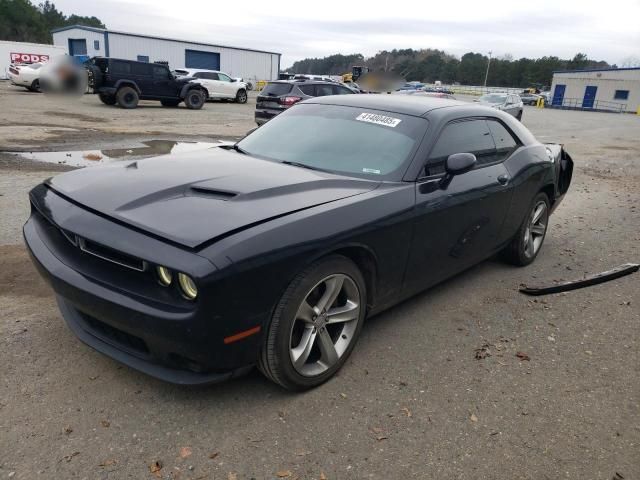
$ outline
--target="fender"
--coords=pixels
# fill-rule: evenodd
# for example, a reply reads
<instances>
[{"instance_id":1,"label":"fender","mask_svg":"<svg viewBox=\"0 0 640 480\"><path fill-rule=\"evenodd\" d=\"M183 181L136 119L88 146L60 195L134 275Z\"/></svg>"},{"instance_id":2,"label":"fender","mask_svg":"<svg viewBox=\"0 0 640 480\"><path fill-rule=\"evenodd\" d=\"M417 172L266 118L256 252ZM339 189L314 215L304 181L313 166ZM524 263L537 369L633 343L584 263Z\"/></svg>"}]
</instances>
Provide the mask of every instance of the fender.
<instances>
[{"instance_id":1,"label":"fender","mask_svg":"<svg viewBox=\"0 0 640 480\"><path fill-rule=\"evenodd\" d=\"M135 81L124 79L120 79L122 80L118 80L115 84L115 89L116 91L120 88L124 86L129 86L135 89L139 96L141 94L141 90Z\"/></svg>"},{"instance_id":2,"label":"fender","mask_svg":"<svg viewBox=\"0 0 640 480\"><path fill-rule=\"evenodd\" d=\"M188 91L193 89L197 89L203 91L206 95L206 91L201 85L194 83L186 83L182 88L180 94L180 98L184 99L186 96Z\"/></svg>"}]
</instances>

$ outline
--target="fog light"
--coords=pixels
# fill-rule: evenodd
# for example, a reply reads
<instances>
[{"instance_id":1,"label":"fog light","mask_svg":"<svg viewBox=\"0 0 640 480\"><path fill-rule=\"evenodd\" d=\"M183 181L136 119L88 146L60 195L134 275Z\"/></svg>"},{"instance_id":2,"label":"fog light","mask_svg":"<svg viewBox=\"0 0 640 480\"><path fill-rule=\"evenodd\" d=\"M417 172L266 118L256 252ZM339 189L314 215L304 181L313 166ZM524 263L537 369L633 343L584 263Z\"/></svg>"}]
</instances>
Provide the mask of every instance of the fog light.
<instances>
[{"instance_id":1,"label":"fog light","mask_svg":"<svg viewBox=\"0 0 640 480\"><path fill-rule=\"evenodd\" d=\"M170 270L163 266L157 266L156 269L158 280L160 284L164 286L168 286L171 284L172 280L172 274Z\"/></svg>"},{"instance_id":2,"label":"fog light","mask_svg":"<svg viewBox=\"0 0 640 480\"><path fill-rule=\"evenodd\" d=\"M194 281L187 275L183 273L178 273L178 281L182 291L185 297L191 300L195 299L197 295L197 288Z\"/></svg>"}]
</instances>

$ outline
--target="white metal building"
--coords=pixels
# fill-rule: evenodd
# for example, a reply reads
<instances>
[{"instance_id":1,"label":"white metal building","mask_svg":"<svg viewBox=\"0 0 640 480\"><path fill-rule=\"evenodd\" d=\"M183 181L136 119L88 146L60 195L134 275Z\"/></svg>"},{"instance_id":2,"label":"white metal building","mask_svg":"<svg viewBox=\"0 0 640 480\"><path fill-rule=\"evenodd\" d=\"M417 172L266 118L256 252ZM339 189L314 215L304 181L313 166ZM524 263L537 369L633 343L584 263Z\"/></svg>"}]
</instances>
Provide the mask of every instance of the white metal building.
<instances>
[{"instance_id":1,"label":"white metal building","mask_svg":"<svg viewBox=\"0 0 640 480\"><path fill-rule=\"evenodd\" d=\"M280 66L280 53L195 42L80 26L69 26L52 31L54 45L65 47L70 55L78 55L101 56L151 62L160 61L168 61L170 69L183 68L198 68L224 71L232 77L241 77L247 80L268 80L277 79Z\"/></svg>"},{"instance_id":2,"label":"white metal building","mask_svg":"<svg viewBox=\"0 0 640 480\"><path fill-rule=\"evenodd\" d=\"M56 56L62 55L66 54L66 48L47 44L41 44L20 42L4 41L0 41L0 79L6 79L8 68L11 63L29 63L44 62Z\"/></svg>"},{"instance_id":3,"label":"white metal building","mask_svg":"<svg viewBox=\"0 0 640 480\"><path fill-rule=\"evenodd\" d=\"M552 106L561 107L600 110L606 110L622 112L637 112L640 107L640 67L631 68L574 70L570 71L554 71L551 90L552 94Z\"/></svg>"}]
</instances>

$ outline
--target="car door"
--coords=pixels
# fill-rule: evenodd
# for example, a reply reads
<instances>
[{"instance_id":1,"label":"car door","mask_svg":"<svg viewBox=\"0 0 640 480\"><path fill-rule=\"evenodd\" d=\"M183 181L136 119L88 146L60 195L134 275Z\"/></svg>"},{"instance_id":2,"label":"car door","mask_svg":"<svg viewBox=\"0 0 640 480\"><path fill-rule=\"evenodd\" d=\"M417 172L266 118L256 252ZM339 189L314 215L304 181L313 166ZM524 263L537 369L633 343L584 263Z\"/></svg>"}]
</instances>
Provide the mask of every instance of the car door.
<instances>
[{"instance_id":1,"label":"car door","mask_svg":"<svg viewBox=\"0 0 640 480\"><path fill-rule=\"evenodd\" d=\"M132 80L134 80L142 92L142 96L155 96L156 90L154 87L154 82L152 74L152 65L148 63L131 62L130 71Z\"/></svg>"},{"instance_id":2,"label":"car door","mask_svg":"<svg viewBox=\"0 0 640 480\"><path fill-rule=\"evenodd\" d=\"M165 97L175 97L179 95L175 82L168 67L161 65L152 65L153 75L153 89L156 96Z\"/></svg>"},{"instance_id":3,"label":"car door","mask_svg":"<svg viewBox=\"0 0 640 480\"><path fill-rule=\"evenodd\" d=\"M197 83L201 84L205 88L209 94L209 98L216 97L215 93L217 90L217 73L211 72L197 72L193 74L193 77L197 79Z\"/></svg>"},{"instance_id":4,"label":"car door","mask_svg":"<svg viewBox=\"0 0 640 480\"><path fill-rule=\"evenodd\" d=\"M429 154L421 175L416 184L416 200L414 230L405 278L405 288L408 293L419 291L447 278L483 260L495 252L500 243L500 233L508 208L512 192L507 171L503 162L508 154L503 146L497 150L488 121L484 118L461 118L449 121L441 130ZM447 157L455 153L473 153L477 159L476 167L465 174L454 176L446 188L439 186L445 174L444 167ZM500 142L506 145L510 142Z\"/></svg>"},{"instance_id":5,"label":"car door","mask_svg":"<svg viewBox=\"0 0 640 480\"><path fill-rule=\"evenodd\" d=\"M223 73L219 72L218 75L220 88L222 96L226 98L235 98L236 92L236 83L231 81L231 78L227 75Z\"/></svg>"}]
</instances>

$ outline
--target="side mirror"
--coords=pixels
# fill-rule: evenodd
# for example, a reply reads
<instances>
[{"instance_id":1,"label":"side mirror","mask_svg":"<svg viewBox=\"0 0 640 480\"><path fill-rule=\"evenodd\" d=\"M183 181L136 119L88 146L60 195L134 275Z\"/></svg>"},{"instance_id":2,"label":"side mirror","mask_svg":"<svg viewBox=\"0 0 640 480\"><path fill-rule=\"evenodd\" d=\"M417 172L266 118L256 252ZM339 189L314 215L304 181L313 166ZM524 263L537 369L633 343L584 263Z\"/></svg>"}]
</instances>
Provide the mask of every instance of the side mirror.
<instances>
[{"instance_id":1,"label":"side mirror","mask_svg":"<svg viewBox=\"0 0 640 480\"><path fill-rule=\"evenodd\" d=\"M236 82L238 81L234 78L232 78L231 77L230 82L234 83L232 82Z\"/></svg>"},{"instance_id":2,"label":"side mirror","mask_svg":"<svg viewBox=\"0 0 640 480\"><path fill-rule=\"evenodd\" d=\"M466 173L474 168L477 160L475 155L470 153L457 153L449 156L445 162L445 171L446 173L439 182L439 187L444 190L448 187L454 176Z\"/></svg>"},{"instance_id":3,"label":"side mirror","mask_svg":"<svg viewBox=\"0 0 640 480\"><path fill-rule=\"evenodd\" d=\"M471 170L475 165L477 160L475 155L470 153L456 153L458 154L453 154L448 157L445 163L445 170L447 174L452 175L458 175L463 174Z\"/></svg>"}]
</instances>

